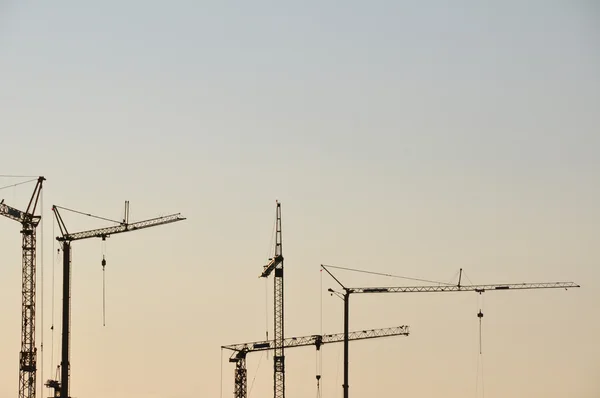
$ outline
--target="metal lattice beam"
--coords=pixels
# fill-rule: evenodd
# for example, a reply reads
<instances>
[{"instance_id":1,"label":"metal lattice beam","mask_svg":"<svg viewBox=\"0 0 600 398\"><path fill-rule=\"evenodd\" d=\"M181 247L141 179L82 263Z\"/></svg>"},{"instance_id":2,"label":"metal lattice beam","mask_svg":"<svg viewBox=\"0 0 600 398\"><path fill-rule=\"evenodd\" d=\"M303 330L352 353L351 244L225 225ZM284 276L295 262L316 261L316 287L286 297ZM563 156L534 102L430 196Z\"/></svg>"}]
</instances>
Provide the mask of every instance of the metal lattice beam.
<instances>
[{"instance_id":1,"label":"metal lattice beam","mask_svg":"<svg viewBox=\"0 0 600 398\"><path fill-rule=\"evenodd\" d=\"M67 233L62 236L57 237L57 241L73 241L91 238L104 238L115 234L127 232L175 222L185 220L179 213L151 219L139 222L119 225L105 228L97 229L69 234Z\"/></svg>"},{"instance_id":2,"label":"metal lattice beam","mask_svg":"<svg viewBox=\"0 0 600 398\"><path fill-rule=\"evenodd\" d=\"M20 364L19 369L19 398L35 398L36 392L37 349L35 339L36 297L36 227L27 223L23 226L22 235L22 321L21 346L19 360Z\"/></svg>"},{"instance_id":3,"label":"metal lattice beam","mask_svg":"<svg viewBox=\"0 0 600 398\"><path fill-rule=\"evenodd\" d=\"M562 288L566 289L571 288L577 288L581 286L572 282L551 282L549 283L524 283L502 284L472 285L445 285L433 286L429 285L419 286L393 287L379 287L371 288L367 287L359 288L346 288L351 293L400 293L423 292L449 292L472 291L482 293L488 291L523 290L539 289Z\"/></svg>"},{"instance_id":4,"label":"metal lattice beam","mask_svg":"<svg viewBox=\"0 0 600 398\"><path fill-rule=\"evenodd\" d=\"M300 337L296 337L284 339L284 347L289 348L293 347L308 346L314 345L319 347L322 344L340 342L344 341L344 333L337 333L339 334L313 335ZM399 326L387 328L366 330L349 332L349 340L361 340L382 337L401 336L399 335L409 336L409 326ZM270 350L274 350L275 344L274 340L265 340L256 342L228 345L222 346L223 349L239 352L249 352Z\"/></svg>"}]
</instances>

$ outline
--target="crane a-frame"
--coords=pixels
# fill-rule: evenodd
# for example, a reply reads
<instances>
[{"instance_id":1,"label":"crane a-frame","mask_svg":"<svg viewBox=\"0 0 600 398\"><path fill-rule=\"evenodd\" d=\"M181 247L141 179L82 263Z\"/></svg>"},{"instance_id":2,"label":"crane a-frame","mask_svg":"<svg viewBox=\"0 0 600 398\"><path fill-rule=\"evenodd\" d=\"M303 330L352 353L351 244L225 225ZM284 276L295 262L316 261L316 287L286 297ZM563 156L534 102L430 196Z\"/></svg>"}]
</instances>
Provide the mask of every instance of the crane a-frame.
<instances>
[{"instance_id":1,"label":"crane a-frame","mask_svg":"<svg viewBox=\"0 0 600 398\"><path fill-rule=\"evenodd\" d=\"M462 292L475 292L481 294L487 291L503 291L520 290L543 289L554 289L559 288L564 289L581 287L573 282L530 283L493 284L479 285L461 285L462 273L462 269L460 269L458 285L434 285L412 286L388 287L360 287L352 288L344 286L327 268L341 268L339 267L320 265L343 289L344 313L344 373L343 398L349 398L349 386L348 345L349 335L348 331L349 323L349 302L350 294L379 293L397 293ZM334 291L330 288L330 292Z\"/></svg>"},{"instance_id":2,"label":"crane a-frame","mask_svg":"<svg viewBox=\"0 0 600 398\"><path fill-rule=\"evenodd\" d=\"M35 215L37 205L45 177L39 176L27 208L24 212L5 204L3 199L0 203L0 214L22 224L22 299L21 348L19 356L19 398L35 398L36 392L37 350L35 342L36 300L36 229L41 219L41 215Z\"/></svg>"},{"instance_id":3,"label":"crane a-frame","mask_svg":"<svg viewBox=\"0 0 600 398\"><path fill-rule=\"evenodd\" d=\"M51 208L55 216L60 230L61 236L56 237L57 241L62 243L63 260L62 323L60 381L56 380L48 380L46 386L54 389L54 397L66 398L70 398L69 391L70 365L69 361L70 357L69 337L70 333L70 294L71 260L71 245L73 241L83 240L90 238L100 238L104 240L112 235L127 232L163 225L179 221L186 220L179 213L161 217L154 218L139 222L129 223L129 201L125 202L125 217L118 225L74 233L69 233L64 223L56 205ZM64 208L60 207L60 209L69 210ZM103 258L103 265L106 263Z\"/></svg>"},{"instance_id":4,"label":"crane a-frame","mask_svg":"<svg viewBox=\"0 0 600 398\"><path fill-rule=\"evenodd\" d=\"M278 200L276 203L276 225L275 248L274 255L264 267L260 277L268 277L274 270L274 353L273 357L274 365L274 398L284 398L285 394L285 368L284 345L284 301L283 266L282 243L281 218L281 205Z\"/></svg>"},{"instance_id":5,"label":"crane a-frame","mask_svg":"<svg viewBox=\"0 0 600 398\"><path fill-rule=\"evenodd\" d=\"M222 346L221 348L233 351L229 361L236 363L235 373L234 398L247 398L247 380L246 355L251 352L271 350L275 350L275 340L257 342L237 344ZM289 348L307 346L315 346L318 351L323 344L331 343L335 343L344 341L344 333L320 335L313 335L289 338L283 340L284 347ZM351 332L348 336L348 340L352 341L397 336L409 336L409 326L398 326L398 327L375 329ZM320 375L317 375L317 381L320 381Z\"/></svg>"}]
</instances>

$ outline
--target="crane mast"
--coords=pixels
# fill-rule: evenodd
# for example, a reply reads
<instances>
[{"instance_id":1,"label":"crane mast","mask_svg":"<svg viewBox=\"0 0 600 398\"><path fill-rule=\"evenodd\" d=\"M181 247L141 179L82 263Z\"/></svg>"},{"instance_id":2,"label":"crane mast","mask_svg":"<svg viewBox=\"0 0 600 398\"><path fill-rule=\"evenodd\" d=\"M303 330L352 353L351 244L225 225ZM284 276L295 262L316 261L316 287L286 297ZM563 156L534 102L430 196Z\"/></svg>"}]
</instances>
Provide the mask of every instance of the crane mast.
<instances>
[{"instance_id":1,"label":"crane mast","mask_svg":"<svg viewBox=\"0 0 600 398\"><path fill-rule=\"evenodd\" d=\"M35 337L36 305L36 230L42 216L36 216L35 213L45 177L39 176L27 208L24 212L4 204L4 199L0 203L0 214L15 221L20 222L22 226L21 232L22 236L22 286L21 309L22 316L21 329L21 347L19 357L19 398L35 398L36 392L37 352Z\"/></svg>"},{"instance_id":2,"label":"crane mast","mask_svg":"<svg viewBox=\"0 0 600 398\"><path fill-rule=\"evenodd\" d=\"M222 346L221 348L233 351L234 352L228 361L236 364L234 376L235 381L234 386L234 398L247 398L247 379L246 356L248 353L275 349L275 340L245 343ZM331 343L344 342L344 333L320 335L313 335L283 339L283 345L287 348L310 346L314 345L318 351L323 344ZM399 326L395 327L349 332L348 340L353 341L395 336L409 336L409 326Z\"/></svg>"},{"instance_id":3,"label":"crane mast","mask_svg":"<svg viewBox=\"0 0 600 398\"><path fill-rule=\"evenodd\" d=\"M61 235L55 238L62 244L63 258L62 322L60 380L48 380L45 385L50 388L54 388L54 398L70 398L69 386L70 378L70 310L71 276L71 243L75 241L92 238L100 238L104 240L112 235L127 232L158 226L185 220L179 213L138 222L129 223L129 201L125 202L125 216L123 220L119 225L73 233L69 233L56 205L52 207ZM103 258L103 265L106 263Z\"/></svg>"},{"instance_id":4,"label":"crane mast","mask_svg":"<svg viewBox=\"0 0 600 398\"><path fill-rule=\"evenodd\" d=\"M348 360L349 354L348 344L349 338L348 328L349 320L349 299L351 294L386 293L431 293L454 292L475 292L481 294L487 291L502 291L521 290L544 289L558 289L579 288L580 286L572 282L529 283L492 284L476 285L461 285L462 269L460 269L459 280L457 285L433 285L411 286L387 287L358 287L352 288L344 286L328 269L329 267L336 268L340 268L324 265L320 266L341 286L344 291L343 295L344 305L344 326L345 330L344 345L344 373L343 398L349 398L349 364ZM481 311L477 316L482 316ZM331 288L327 290L334 292Z\"/></svg>"},{"instance_id":5,"label":"crane mast","mask_svg":"<svg viewBox=\"0 0 600 398\"><path fill-rule=\"evenodd\" d=\"M274 270L274 348L273 346L274 354L273 358L274 362L274 398L284 398L285 394L285 367L284 344L284 302L283 263L282 248L281 213L281 205L278 200L276 203L276 226L275 249L273 257L269 260L268 264L264 266L263 271L260 277L268 277Z\"/></svg>"}]
</instances>

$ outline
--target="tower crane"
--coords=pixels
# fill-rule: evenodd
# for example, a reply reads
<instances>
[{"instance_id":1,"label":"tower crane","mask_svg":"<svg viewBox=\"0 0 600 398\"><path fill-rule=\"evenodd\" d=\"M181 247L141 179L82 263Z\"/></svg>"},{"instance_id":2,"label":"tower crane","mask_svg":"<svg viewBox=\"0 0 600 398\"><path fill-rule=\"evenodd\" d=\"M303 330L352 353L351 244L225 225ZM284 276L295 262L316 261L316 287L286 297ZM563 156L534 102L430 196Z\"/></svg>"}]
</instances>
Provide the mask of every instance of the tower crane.
<instances>
[{"instance_id":1,"label":"tower crane","mask_svg":"<svg viewBox=\"0 0 600 398\"><path fill-rule=\"evenodd\" d=\"M236 364L235 373L235 377L234 398L247 398L247 380L246 355L251 352L270 350L275 350L275 340L237 344L222 346L221 348L233 351L229 361ZM283 340L284 347L289 348L314 345L318 351L323 344L340 342L344 341L344 333L337 333L339 334L316 335L288 338ZM399 326L397 327L349 332L348 340L352 341L395 336L409 336L409 326ZM317 375L317 380L320 381L320 375Z\"/></svg>"},{"instance_id":2,"label":"tower crane","mask_svg":"<svg viewBox=\"0 0 600 398\"><path fill-rule=\"evenodd\" d=\"M462 269L460 269L458 284L454 285L433 285L411 286L389 287L360 287L352 288L344 286L327 268L342 268L329 265L320 265L343 289L344 313L344 373L343 398L348 398L349 381L348 368L348 347L349 335L348 331L349 321L349 299L351 294L380 293L409 293L474 292L481 294L487 291L498 291L529 290L536 289L579 288L580 286L572 282L529 283L494 284L476 285L461 285L462 273ZM483 315L480 310L478 316L480 319ZM333 288L327 290L334 293Z\"/></svg>"},{"instance_id":3,"label":"tower crane","mask_svg":"<svg viewBox=\"0 0 600 398\"><path fill-rule=\"evenodd\" d=\"M112 235L122 233L158 226L180 221L185 220L179 213L132 223L129 222L129 202L125 201L125 217L118 225L102 228L73 233L69 233L59 211L59 208L64 210L73 211L72 210L54 205L52 209L58 224L61 235L55 238L62 244L63 260L62 317L60 380L48 380L46 386L54 389L54 397L66 398L70 398L69 391L70 365L69 361L70 355L70 300L71 254L71 246L72 242L91 238L101 238L103 241ZM103 258L102 265L107 264Z\"/></svg>"},{"instance_id":4,"label":"tower crane","mask_svg":"<svg viewBox=\"0 0 600 398\"><path fill-rule=\"evenodd\" d=\"M21 310L22 314L21 331L21 348L19 358L19 398L35 398L36 392L37 350L35 342L36 288L36 229L41 219L41 215L36 216L35 213L45 177L39 176L27 208L24 212L5 204L3 199L0 203L0 214L22 224L22 301Z\"/></svg>"},{"instance_id":5,"label":"tower crane","mask_svg":"<svg viewBox=\"0 0 600 398\"><path fill-rule=\"evenodd\" d=\"M284 290L283 275L284 267L282 251L281 209L281 204L278 200L276 203L276 231L274 255L264 267L260 277L266 278L274 271L274 344L273 348L274 352L273 358L274 364L274 398L284 398L285 394L285 373L284 340Z\"/></svg>"}]
</instances>

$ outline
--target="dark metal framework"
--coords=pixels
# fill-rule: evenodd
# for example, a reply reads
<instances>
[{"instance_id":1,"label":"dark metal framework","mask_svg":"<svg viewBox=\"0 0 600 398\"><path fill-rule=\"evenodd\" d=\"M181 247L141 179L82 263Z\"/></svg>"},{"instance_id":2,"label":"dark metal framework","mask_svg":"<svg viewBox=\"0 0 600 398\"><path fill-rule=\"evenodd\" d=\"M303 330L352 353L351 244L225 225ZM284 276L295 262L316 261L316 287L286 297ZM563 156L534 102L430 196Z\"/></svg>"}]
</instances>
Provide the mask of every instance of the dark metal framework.
<instances>
[{"instance_id":1,"label":"dark metal framework","mask_svg":"<svg viewBox=\"0 0 600 398\"><path fill-rule=\"evenodd\" d=\"M277 200L276 205L276 234L275 251L274 256L270 259L268 264L264 266L263 271L260 277L267 277L275 270L274 285L274 354L273 358L274 362L274 398L284 398L285 394L285 367L284 344L284 291L283 272L282 239L281 216L281 205Z\"/></svg>"},{"instance_id":2,"label":"dark metal framework","mask_svg":"<svg viewBox=\"0 0 600 398\"><path fill-rule=\"evenodd\" d=\"M246 356L247 350L243 350L236 353L234 357L230 358L230 362L235 362L236 366L235 371L234 394L234 398L247 398L247 379Z\"/></svg>"},{"instance_id":3,"label":"dark metal framework","mask_svg":"<svg viewBox=\"0 0 600 398\"><path fill-rule=\"evenodd\" d=\"M505 284L470 285L451 285L429 286L386 287L372 288L348 288L349 293L400 293L423 292L451 292L468 291L480 293L488 291L511 290L551 289L552 288L578 288L580 286L572 282L551 282L547 283L527 283Z\"/></svg>"},{"instance_id":4,"label":"dark metal framework","mask_svg":"<svg viewBox=\"0 0 600 398\"><path fill-rule=\"evenodd\" d=\"M320 265L342 288L344 292L342 297L344 301L344 373L343 398L349 398L349 352L348 343L350 334L348 333L349 319L349 299L351 294L356 293L408 293L449 292L475 292L481 294L487 291L528 290L534 289L579 288L580 286L572 282L529 283L492 284L478 285L461 285L462 273L462 269L460 269L458 285L433 285L411 286L389 287L364 287L350 288L346 287L328 270L326 265ZM334 292L330 288L329 292Z\"/></svg>"},{"instance_id":5,"label":"dark metal framework","mask_svg":"<svg viewBox=\"0 0 600 398\"><path fill-rule=\"evenodd\" d=\"M247 353L259 351L275 350L275 340L269 340L263 341L222 346L221 348L234 351L228 362L236 363L235 374L234 398L247 398L247 381L246 358ZM344 342L345 333L337 333L339 334L317 335L313 335L289 338L283 340L284 347L289 348L307 346L315 346L318 351L323 344L331 343ZM348 334L348 340L352 341L395 336L409 336L409 326L399 326L395 327L359 331L355 331Z\"/></svg>"},{"instance_id":6,"label":"dark metal framework","mask_svg":"<svg viewBox=\"0 0 600 398\"><path fill-rule=\"evenodd\" d=\"M158 226L185 220L179 213L138 222L133 223L129 223L129 201L125 202L125 217L123 221L120 225L97 229L79 232L71 234L69 233L56 205L52 209L58 224L61 236L56 237L57 241L62 242L63 260L62 321L60 381L54 380L47 380L46 386L54 389L54 397L70 398L69 384L70 378L70 314L71 270L71 242L91 238L100 238L104 240L112 235L147 228Z\"/></svg>"},{"instance_id":7,"label":"dark metal framework","mask_svg":"<svg viewBox=\"0 0 600 398\"><path fill-rule=\"evenodd\" d=\"M15 221L20 222L22 226L22 301L21 310L22 314L21 333L21 346L19 358L19 398L35 398L36 394L37 350L35 338L36 304L36 229L41 220L41 216L36 216L35 213L45 177L39 176L37 182L26 211L24 212L4 204L4 199L0 204L0 214Z\"/></svg>"}]
</instances>

